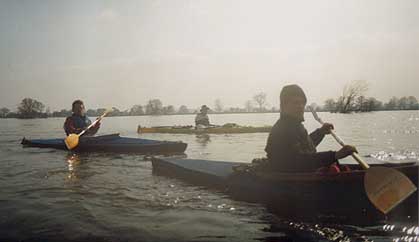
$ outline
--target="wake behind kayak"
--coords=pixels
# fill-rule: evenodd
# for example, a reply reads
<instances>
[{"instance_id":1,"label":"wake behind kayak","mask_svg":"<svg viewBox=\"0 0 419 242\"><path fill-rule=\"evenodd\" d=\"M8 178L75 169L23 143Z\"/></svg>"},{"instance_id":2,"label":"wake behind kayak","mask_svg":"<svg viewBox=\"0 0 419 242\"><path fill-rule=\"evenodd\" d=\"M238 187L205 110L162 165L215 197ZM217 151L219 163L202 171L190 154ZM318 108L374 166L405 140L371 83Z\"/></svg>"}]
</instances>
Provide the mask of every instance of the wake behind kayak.
<instances>
[{"instance_id":1,"label":"wake behind kayak","mask_svg":"<svg viewBox=\"0 0 419 242\"><path fill-rule=\"evenodd\" d=\"M150 154L177 154L182 153L186 150L187 144L182 142L166 141L162 141L136 138L122 137L118 134L110 134L112 135L94 136L96 137L81 136L79 145L74 150L77 152L106 152L127 153ZM68 150L64 142L64 138L46 139L30 139L22 138L21 144L25 147L51 148L63 150Z\"/></svg>"}]
</instances>

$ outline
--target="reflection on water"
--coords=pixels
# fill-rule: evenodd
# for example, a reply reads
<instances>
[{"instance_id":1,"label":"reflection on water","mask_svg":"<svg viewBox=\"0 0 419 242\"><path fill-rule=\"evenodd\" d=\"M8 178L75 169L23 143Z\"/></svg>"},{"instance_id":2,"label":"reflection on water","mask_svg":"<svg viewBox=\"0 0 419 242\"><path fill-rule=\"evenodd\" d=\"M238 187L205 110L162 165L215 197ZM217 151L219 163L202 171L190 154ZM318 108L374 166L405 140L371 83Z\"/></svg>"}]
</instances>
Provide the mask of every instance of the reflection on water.
<instances>
[{"instance_id":1,"label":"reflection on water","mask_svg":"<svg viewBox=\"0 0 419 242\"><path fill-rule=\"evenodd\" d=\"M322 241L348 242L352 241L373 242L386 242L390 241L399 242L405 241L408 242L415 242L419 241L419 225L406 225L386 224L382 226L362 227L340 224L332 224L310 223L298 221L284 220L275 217L265 218L270 221L271 225L263 230L269 232L280 232L289 237L289 236L293 237L283 241ZM279 238L276 237L272 238L259 239L262 241L281 241L285 237Z\"/></svg>"},{"instance_id":2,"label":"reflection on water","mask_svg":"<svg viewBox=\"0 0 419 242\"><path fill-rule=\"evenodd\" d=\"M398 226L394 224L385 224L383 227L383 231L390 232L391 232L393 238L392 241L396 242L400 242L404 241L409 242L415 242L419 241L419 226L415 225L416 226L406 226L404 225Z\"/></svg>"},{"instance_id":3,"label":"reflection on water","mask_svg":"<svg viewBox=\"0 0 419 242\"><path fill-rule=\"evenodd\" d=\"M206 147L209 142L211 142L210 137L210 135L208 134L197 134L196 137L196 142L200 144L201 144L202 147Z\"/></svg>"},{"instance_id":4,"label":"reflection on water","mask_svg":"<svg viewBox=\"0 0 419 242\"><path fill-rule=\"evenodd\" d=\"M371 157L381 161L390 161L394 162L397 161L401 161L405 162L408 161L417 162L419 159L419 158L416 152L412 151L408 151L404 150L405 151L399 151L395 153L393 152L380 151L376 153L373 153L366 157Z\"/></svg>"},{"instance_id":5,"label":"reflection on water","mask_svg":"<svg viewBox=\"0 0 419 242\"><path fill-rule=\"evenodd\" d=\"M69 173L67 178L70 180L76 180L78 179L77 174L77 170L80 163L80 159L78 155L76 154L70 154L72 155L68 155L67 161L68 165L68 171Z\"/></svg>"},{"instance_id":6,"label":"reflection on water","mask_svg":"<svg viewBox=\"0 0 419 242\"><path fill-rule=\"evenodd\" d=\"M364 235L367 230L369 235L380 233L375 228L371 229L364 229L364 233L357 229L357 227L343 226L332 224L310 223L298 221L284 220L274 217L270 217L271 223L269 227L264 230L266 231L279 233L277 232L282 232L285 236L281 238L277 238L261 239L261 241L309 241L323 241L346 242L354 241L365 242L369 242L376 241Z\"/></svg>"}]
</instances>

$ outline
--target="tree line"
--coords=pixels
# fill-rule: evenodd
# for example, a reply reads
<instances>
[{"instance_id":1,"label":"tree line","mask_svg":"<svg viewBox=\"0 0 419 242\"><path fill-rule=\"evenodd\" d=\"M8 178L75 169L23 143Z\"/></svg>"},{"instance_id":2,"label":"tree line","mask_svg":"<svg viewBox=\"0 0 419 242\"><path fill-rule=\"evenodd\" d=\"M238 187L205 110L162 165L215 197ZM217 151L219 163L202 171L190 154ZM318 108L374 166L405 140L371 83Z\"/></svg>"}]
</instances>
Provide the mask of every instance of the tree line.
<instances>
[{"instance_id":1,"label":"tree line","mask_svg":"<svg viewBox=\"0 0 419 242\"><path fill-rule=\"evenodd\" d=\"M335 99L327 99L322 107L319 108L320 110L325 111L341 113L362 112L380 111L387 110L419 110L419 104L417 98L413 96L406 96L398 98L393 96L388 102L383 102L373 97L364 96L368 88L368 82L363 80L356 80L346 84L341 95Z\"/></svg>"},{"instance_id":2,"label":"tree line","mask_svg":"<svg viewBox=\"0 0 419 242\"><path fill-rule=\"evenodd\" d=\"M0 108L0 118L19 118L23 119L36 118L61 117L66 117L71 116L72 111L68 109L63 109L59 111L54 111L52 112L41 102L32 98L24 98L19 105L16 112L14 112L7 108ZM165 106L160 99L150 99L145 106L137 104L126 110L120 110L113 106L113 111L107 115L110 116L130 116L153 115L163 115L186 114L193 114L198 112L199 108L190 109L186 105L182 105L178 108L172 105ZM243 108L240 107L224 108L220 99L215 99L215 104L213 109L209 110L209 113L231 113L254 112L276 112L280 111L274 108L268 109L266 107L267 103L266 102L267 94L260 92L254 96L252 100L247 101ZM88 109L85 113L89 116L99 116L105 112L106 108L99 108L97 109Z\"/></svg>"},{"instance_id":3,"label":"tree line","mask_svg":"<svg viewBox=\"0 0 419 242\"><path fill-rule=\"evenodd\" d=\"M385 103L374 98L365 96L365 93L368 88L368 83L365 81L353 81L345 86L341 96L334 99L332 98L326 100L322 106L317 106L317 111L322 111L343 113L360 112L380 111L385 110L419 110L419 104L417 99L413 96L399 97L401 98L393 97ZM178 108L172 105L165 106L160 99L151 99L144 105L137 104L126 110L120 110L114 106L109 116L130 116L155 115L193 114L198 112L199 108L190 109L186 105L182 105ZM72 111L67 109L51 112L44 104L37 100L30 98L24 98L18 106L17 111L13 112L7 108L0 108L0 118L19 118L23 119L34 118L63 117L71 116ZM246 101L242 107L233 107L225 108L221 100L216 98L213 108L208 113L256 113L277 112L281 111L274 107L268 108L266 93L260 92L253 96L251 100ZM106 108L99 108L97 109L88 109L86 112L88 116L99 116L105 112Z\"/></svg>"},{"instance_id":4,"label":"tree line","mask_svg":"<svg viewBox=\"0 0 419 242\"><path fill-rule=\"evenodd\" d=\"M34 118L63 117L67 117L72 115L72 111L69 109L63 109L59 111L55 111L51 112L47 107L45 110L45 105L39 101L31 98L24 98L19 105L16 112L13 112L7 108L0 108L0 118L19 118L23 119ZM173 105L163 106L161 100L157 99L151 99L145 106L139 105L135 105L128 110L120 110L115 107L112 108L112 112L107 115L110 116L128 116L151 115L159 115L182 114L187 114L192 112L184 105L180 106L180 107L177 111ZM85 111L88 116L100 116L108 109L104 108L99 108L97 109L89 109Z\"/></svg>"}]
</instances>

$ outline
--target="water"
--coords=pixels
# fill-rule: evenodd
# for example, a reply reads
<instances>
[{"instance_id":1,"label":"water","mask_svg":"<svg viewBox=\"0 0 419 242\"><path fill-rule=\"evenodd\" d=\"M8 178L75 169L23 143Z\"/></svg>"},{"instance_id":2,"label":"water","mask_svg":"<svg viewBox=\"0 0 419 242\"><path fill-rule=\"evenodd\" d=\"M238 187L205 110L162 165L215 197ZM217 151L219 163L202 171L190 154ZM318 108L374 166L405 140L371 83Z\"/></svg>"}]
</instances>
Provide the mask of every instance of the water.
<instances>
[{"instance_id":1,"label":"water","mask_svg":"<svg viewBox=\"0 0 419 242\"><path fill-rule=\"evenodd\" d=\"M68 152L50 149L22 148L20 144L21 137L38 138L63 137L63 118L29 120L0 120L0 241L236 241L395 241L414 240L419 233L418 224L380 224L368 227L331 223L310 223L275 217L260 205L231 200L222 193L191 185L175 179L152 175L151 163L139 155L94 153L88 154L72 154ZM418 161L419 147L419 112L382 112L349 115L320 113L323 120L333 123L337 132L347 143L356 145L361 154L371 163ZM254 134L202 135L142 134L144 138L167 140L181 140L189 144L186 155L190 158L250 162L253 158L265 156L264 147L268 133ZM193 124L194 115L176 115L172 116L111 117L104 120L100 132L106 134L119 132L122 136L137 137L136 126L184 125ZM210 116L211 122L217 124L233 122L244 125L273 125L279 114L224 114ZM335 150L339 147L331 137L327 137L317 149L322 150ZM309 131L319 126L307 113L305 125ZM354 163L350 158L343 162Z\"/></svg>"}]
</instances>

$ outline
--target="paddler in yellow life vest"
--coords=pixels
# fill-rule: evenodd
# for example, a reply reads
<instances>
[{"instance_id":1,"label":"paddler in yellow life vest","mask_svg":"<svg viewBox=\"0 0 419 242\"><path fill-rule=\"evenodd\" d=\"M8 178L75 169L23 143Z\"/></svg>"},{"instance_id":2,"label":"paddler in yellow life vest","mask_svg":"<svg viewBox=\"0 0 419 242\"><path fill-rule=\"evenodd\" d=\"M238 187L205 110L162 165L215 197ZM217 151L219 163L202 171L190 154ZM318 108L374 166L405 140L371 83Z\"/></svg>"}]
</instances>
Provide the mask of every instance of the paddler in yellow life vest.
<instances>
[{"instance_id":1,"label":"paddler in yellow life vest","mask_svg":"<svg viewBox=\"0 0 419 242\"><path fill-rule=\"evenodd\" d=\"M199 113L196 115L195 120L195 124L196 128L199 128L211 126L209 120L209 118L207 114L208 110L211 110L206 105L202 105Z\"/></svg>"}]
</instances>

